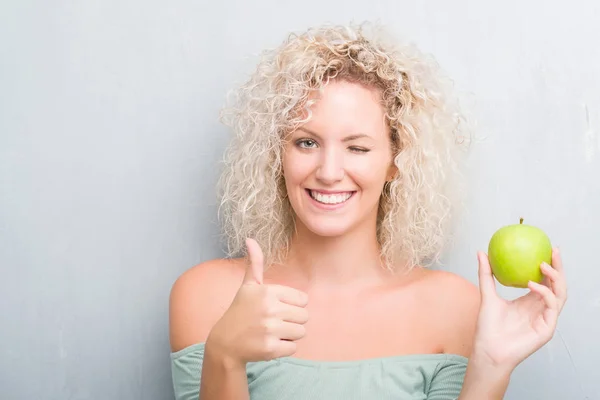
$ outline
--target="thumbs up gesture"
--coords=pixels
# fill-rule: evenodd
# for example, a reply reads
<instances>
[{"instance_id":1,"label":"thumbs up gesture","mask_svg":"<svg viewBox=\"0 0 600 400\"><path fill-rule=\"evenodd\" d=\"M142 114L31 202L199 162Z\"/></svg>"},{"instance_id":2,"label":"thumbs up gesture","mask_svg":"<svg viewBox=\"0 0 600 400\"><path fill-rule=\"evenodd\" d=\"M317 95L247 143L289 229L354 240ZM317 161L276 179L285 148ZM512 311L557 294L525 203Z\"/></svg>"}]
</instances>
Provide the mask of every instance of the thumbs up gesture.
<instances>
[{"instance_id":1,"label":"thumbs up gesture","mask_svg":"<svg viewBox=\"0 0 600 400\"><path fill-rule=\"evenodd\" d=\"M293 355L296 351L296 341L305 336L305 325L308 319L306 307L308 300L307 294L291 287L263 284L264 260L262 250L256 241L249 238L246 242L250 262L246 269L243 281L231 305L212 329L207 339L206 346L215 354L219 354L236 364L244 365L248 362L270 360L275 358Z\"/></svg>"}]
</instances>

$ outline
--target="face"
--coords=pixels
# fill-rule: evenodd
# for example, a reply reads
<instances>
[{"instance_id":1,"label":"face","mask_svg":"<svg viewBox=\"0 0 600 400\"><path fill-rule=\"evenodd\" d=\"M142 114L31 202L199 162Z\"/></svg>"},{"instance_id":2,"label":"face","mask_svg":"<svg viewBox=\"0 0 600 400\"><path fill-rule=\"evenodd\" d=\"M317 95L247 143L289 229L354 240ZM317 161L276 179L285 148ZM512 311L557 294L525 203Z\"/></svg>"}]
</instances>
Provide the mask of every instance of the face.
<instances>
[{"instance_id":1,"label":"face","mask_svg":"<svg viewBox=\"0 0 600 400\"><path fill-rule=\"evenodd\" d=\"M330 237L342 235L351 230L375 225L380 197L386 180L390 180L394 174L392 148L388 128L384 117L385 111L379 101L380 93L363 85L341 81L331 81L311 108L313 117L308 122L289 135L284 152L283 162L284 176L289 200L297 216L297 223L303 225L317 235Z\"/></svg>"}]
</instances>

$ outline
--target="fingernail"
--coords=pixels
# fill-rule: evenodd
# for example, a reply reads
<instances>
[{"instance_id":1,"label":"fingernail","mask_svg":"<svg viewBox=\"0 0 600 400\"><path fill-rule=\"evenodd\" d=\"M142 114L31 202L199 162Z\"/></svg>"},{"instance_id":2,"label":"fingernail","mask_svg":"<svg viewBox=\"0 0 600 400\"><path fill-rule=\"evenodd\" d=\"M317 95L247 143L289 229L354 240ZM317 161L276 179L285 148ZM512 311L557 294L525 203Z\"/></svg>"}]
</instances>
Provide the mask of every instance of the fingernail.
<instances>
[{"instance_id":1,"label":"fingernail","mask_svg":"<svg viewBox=\"0 0 600 400\"><path fill-rule=\"evenodd\" d=\"M554 268L549 264L544 262L543 264L543 268L547 271L549 272L554 270Z\"/></svg>"}]
</instances>

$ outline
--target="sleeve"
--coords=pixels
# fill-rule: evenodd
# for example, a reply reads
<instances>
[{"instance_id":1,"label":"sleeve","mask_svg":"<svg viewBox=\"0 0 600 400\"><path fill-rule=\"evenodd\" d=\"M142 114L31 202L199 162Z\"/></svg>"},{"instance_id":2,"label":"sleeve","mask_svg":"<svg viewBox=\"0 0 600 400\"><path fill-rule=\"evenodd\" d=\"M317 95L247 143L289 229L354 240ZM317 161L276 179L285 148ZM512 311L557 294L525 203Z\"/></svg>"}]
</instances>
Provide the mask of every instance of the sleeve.
<instances>
[{"instance_id":1,"label":"sleeve","mask_svg":"<svg viewBox=\"0 0 600 400\"><path fill-rule=\"evenodd\" d=\"M204 354L204 348L203 344L196 344L171 354L171 369L173 388L174 388L175 400L199 400L200 384L202 365Z\"/></svg>"},{"instance_id":2,"label":"sleeve","mask_svg":"<svg viewBox=\"0 0 600 400\"><path fill-rule=\"evenodd\" d=\"M465 357L454 355L448 355L445 361L440 364L432 378L427 396L427 400L457 400L461 392L468 361Z\"/></svg>"}]
</instances>

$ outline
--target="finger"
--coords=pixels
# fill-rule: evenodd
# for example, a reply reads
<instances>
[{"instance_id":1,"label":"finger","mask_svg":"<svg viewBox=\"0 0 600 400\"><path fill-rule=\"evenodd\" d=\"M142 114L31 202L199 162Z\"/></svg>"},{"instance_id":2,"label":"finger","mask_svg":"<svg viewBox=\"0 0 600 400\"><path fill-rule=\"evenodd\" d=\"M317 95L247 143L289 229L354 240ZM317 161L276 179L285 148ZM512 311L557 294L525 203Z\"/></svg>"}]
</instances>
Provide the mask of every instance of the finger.
<instances>
[{"instance_id":1,"label":"finger","mask_svg":"<svg viewBox=\"0 0 600 400\"><path fill-rule=\"evenodd\" d=\"M263 283L264 265L264 257L261 249L257 242L253 239L247 238L246 243L249 259L249 263L246 269L244 278L243 283L256 283L261 284Z\"/></svg>"},{"instance_id":2,"label":"finger","mask_svg":"<svg viewBox=\"0 0 600 400\"><path fill-rule=\"evenodd\" d=\"M568 289L567 288L566 279L562 259L559 248L554 248L552 252L552 267L559 273L560 277L558 280L558 288L557 288L560 292L561 299L563 303L566 301Z\"/></svg>"},{"instance_id":3,"label":"finger","mask_svg":"<svg viewBox=\"0 0 600 400\"><path fill-rule=\"evenodd\" d=\"M555 289L556 283L558 279L559 275L559 273L549 265L545 262L542 262L540 267L541 271L544 276L545 287L546 286L550 287L555 293L556 295Z\"/></svg>"},{"instance_id":4,"label":"finger","mask_svg":"<svg viewBox=\"0 0 600 400\"><path fill-rule=\"evenodd\" d=\"M290 287L279 285L272 285L272 290L274 290L277 298L282 302L289 305L300 307L305 307L308 302L308 295L304 292Z\"/></svg>"},{"instance_id":5,"label":"finger","mask_svg":"<svg viewBox=\"0 0 600 400\"><path fill-rule=\"evenodd\" d=\"M286 357L291 356L296 353L297 349L297 345L294 341L284 340L278 340L273 347L273 351L270 352L271 358L276 359L274 358Z\"/></svg>"},{"instance_id":6,"label":"finger","mask_svg":"<svg viewBox=\"0 0 600 400\"><path fill-rule=\"evenodd\" d=\"M538 282L529 281L528 285L529 289L533 291L541 296L547 308L556 309L558 305L557 299L555 295L550 288L541 284L537 283Z\"/></svg>"},{"instance_id":7,"label":"finger","mask_svg":"<svg viewBox=\"0 0 600 400\"><path fill-rule=\"evenodd\" d=\"M563 277L558 270L555 269L551 266L545 263L542 263L541 270L545 277L551 282L551 286L552 290L557 298L560 307L561 309L566 299L566 284Z\"/></svg>"},{"instance_id":8,"label":"finger","mask_svg":"<svg viewBox=\"0 0 600 400\"><path fill-rule=\"evenodd\" d=\"M552 249L552 267L557 270L560 274L564 274L564 272L562 260L559 249L557 247Z\"/></svg>"},{"instance_id":9,"label":"finger","mask_svg":"<svg viewBox=\"0 0 600 400\"><path fill-rule=\"evenodd\" d=\"M286 304L282 304L281 310L276 313L276 317L288 322L300 324L304 324L308 321L309 317L307 309L301 307L293 306Z\"/></svg>"},{"instance_id":10,"label":"finger","mask_svg":"<svg viewBox=\"0 0 600 400\"><path fill-rule=\"evenodd\" d=\"M558 302L556 297L550 288L532 281L529 281L528 287L534 292L541 296L546 306L546 309L544 313L544 319L547 325L553 326L555 325L558 313Z\"/></svg>"},{"instance_id":11,"label":"finger","mask_svg":"<svg viewBox=\"0 0 600 400\"><path fill-rule=\"evenodd\" d=\"M480 251L477 255L478 255L479 268L478 274L479 278L479 286L482 299L483 300L495 297L497 295L496 291L496 287L494 279L488 257L485 253Z\"/></svg>"},{"instance_id":12,"label":"finger","mask_svg":"<svg viewBox=\"0 0 600 400\"><path fill-rule=\"evenodd\" d=\"M282 321L277 325L277 327L273 333L278 337L283 340L288 340L295 341L300 339L304 337L306 333L305 325Z\"/></svg>"}]
</instances>

